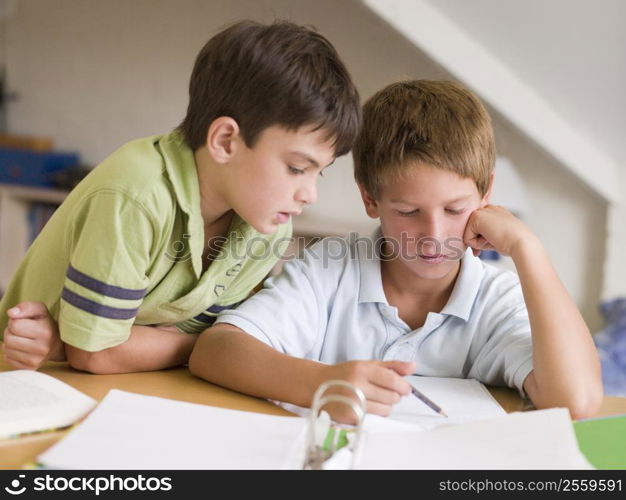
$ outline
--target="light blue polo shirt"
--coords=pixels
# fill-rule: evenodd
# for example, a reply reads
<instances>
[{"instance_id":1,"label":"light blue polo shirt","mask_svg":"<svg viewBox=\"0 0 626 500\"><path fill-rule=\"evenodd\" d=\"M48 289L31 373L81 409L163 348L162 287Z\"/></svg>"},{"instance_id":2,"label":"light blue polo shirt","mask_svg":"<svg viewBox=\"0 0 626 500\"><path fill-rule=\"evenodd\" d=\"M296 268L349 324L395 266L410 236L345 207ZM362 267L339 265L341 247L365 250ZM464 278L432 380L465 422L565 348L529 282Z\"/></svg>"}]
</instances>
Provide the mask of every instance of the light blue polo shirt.
<instances>
[{"instance_id":1,"label":"light blue polo shirt","mask_svg":"<svg viewBox=\"0 0 626 500\"><path fill-rule=\"evenodd\" d=\"M473 378L487 384L515 387L523 394L523 382L532 369L531 330L519 280L516 274L486 264L467 250L462 260L459 275L449 300L441 312L429 312L423 326L413 330L398 316L397 308L388 303L382 286L381 267L375 242L380 241L380 230L368 237L360 237L354 233L345 239L326 238L307 249L302 259L295 259L286 263L281 274L266 280L264 288L235 309L221 312L216 322L232 324L283 353L330 364L368 359L416 361L416 374L425 376Z\"/></svg>"}]
</instances>

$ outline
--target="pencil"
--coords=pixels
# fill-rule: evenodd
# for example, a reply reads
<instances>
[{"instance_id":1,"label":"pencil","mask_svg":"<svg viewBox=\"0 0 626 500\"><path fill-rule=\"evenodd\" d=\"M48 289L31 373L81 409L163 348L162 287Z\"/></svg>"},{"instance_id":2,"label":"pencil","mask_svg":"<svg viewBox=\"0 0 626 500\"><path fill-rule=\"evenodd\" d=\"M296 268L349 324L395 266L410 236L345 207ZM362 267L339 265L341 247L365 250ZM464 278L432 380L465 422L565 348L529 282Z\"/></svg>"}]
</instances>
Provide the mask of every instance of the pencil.
<instances>
[{"instance_id":1,"label":"pencil","mask_svg":"<svg viewBox=\"0 0 626 500\"><path fill-rule=\"evenodd\" d=\"M423 402L434 411L439 414L445 417L449 417L443 410L443 409L436 404L417 389L411 385L411 390L413 395L414 395Z\"/></svg>"}]
</instances>

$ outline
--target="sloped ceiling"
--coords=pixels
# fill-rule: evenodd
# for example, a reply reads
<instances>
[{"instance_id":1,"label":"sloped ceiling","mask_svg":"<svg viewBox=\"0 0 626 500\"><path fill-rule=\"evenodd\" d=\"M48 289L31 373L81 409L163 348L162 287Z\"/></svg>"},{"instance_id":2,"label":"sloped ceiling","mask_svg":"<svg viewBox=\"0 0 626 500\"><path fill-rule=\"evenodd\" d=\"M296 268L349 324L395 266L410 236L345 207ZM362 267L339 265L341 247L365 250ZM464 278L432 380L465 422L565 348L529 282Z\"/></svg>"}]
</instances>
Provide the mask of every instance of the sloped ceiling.
<instances>
[{"instance_id":1,"label":"sloped ceiling","mask_svg":"<svg viewBox=\"0 0 626 500\"><path fill-rule=\"evenodd\" d=\"M557 159L576 176L610 203L620 199L619 171L626 158L623 134L626 122L626 89L625 51L626 3L619 0L601 0L594 2L579 0L531 0L523 2L488 0L362 0L365 4L403 35L449 71L472 88L512 123Z\"/></svg>"},{"instance_id":2,"label":"sloped ceiling","mask_svg":"<svg viewBox=\"0 0 626 500\"><path fill-rule=\"evenodd\" d=\"M522 1L500 0L427 0L429 4L438 9L506 64L555 107L561 115L622 166L626 164L626 0L526 0Z\"/></svg>"}]
</instances>

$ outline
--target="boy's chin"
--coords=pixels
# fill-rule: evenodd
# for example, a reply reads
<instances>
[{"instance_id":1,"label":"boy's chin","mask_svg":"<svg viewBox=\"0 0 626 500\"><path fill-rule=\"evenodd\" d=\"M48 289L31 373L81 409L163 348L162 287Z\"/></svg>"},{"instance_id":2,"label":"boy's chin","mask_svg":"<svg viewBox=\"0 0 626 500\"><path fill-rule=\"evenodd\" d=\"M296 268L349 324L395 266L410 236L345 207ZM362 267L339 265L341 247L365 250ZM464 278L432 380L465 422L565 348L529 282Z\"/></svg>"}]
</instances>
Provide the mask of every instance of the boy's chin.
<instances>
[{"instance_id":1,"label":"boy's chin","mask_svg":"<svg viewBox=\"0 0 626 500\"><path fill-rule=\"evenodd\" d=\"M415 262L408 265L412 274L416 277L423 279L434 280L442 279L449 275L450 272L456 269L458 265L458 261L449 260L438 264L433 265L431 264L420 262Z\"/></svg>"},{"instance_id":2,"label":"boy's chin","mask_svg":"<svg viewBox=\"0 0 626 500\"><path fill-rule=\"evenodd\" d=\"M279 224L273 222L259 221L245 221L251 226L259 233L268 235L273 234L278 230Z\"/></svg>"}]
</instances>

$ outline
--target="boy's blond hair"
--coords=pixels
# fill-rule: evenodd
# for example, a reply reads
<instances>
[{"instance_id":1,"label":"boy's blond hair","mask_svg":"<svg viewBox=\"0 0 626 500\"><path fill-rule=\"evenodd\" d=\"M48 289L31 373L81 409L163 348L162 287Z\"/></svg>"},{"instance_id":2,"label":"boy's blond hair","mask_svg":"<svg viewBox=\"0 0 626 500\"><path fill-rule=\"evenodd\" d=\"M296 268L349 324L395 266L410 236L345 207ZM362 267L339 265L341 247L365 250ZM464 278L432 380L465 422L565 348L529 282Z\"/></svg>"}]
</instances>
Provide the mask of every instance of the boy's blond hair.
<instances>
[{"instance_id":1,"label":"boy's blond hair","mask_svg":"<svg viewBox=\"0 0 626 500\"><path fill-rule=\"evenodd\" d=\"M487 194L495 161L495 141L490 117L479 99L471 92L458 83L447 81L414 80L395 83L384 88L368 99L363 108L363 125L353 150L356 180L374 199L379 197L381 187L391 178L402 176L408 167L420 163L454 172L460 175L474 180L481 195Z\"/></svg>"}]
</instances>

